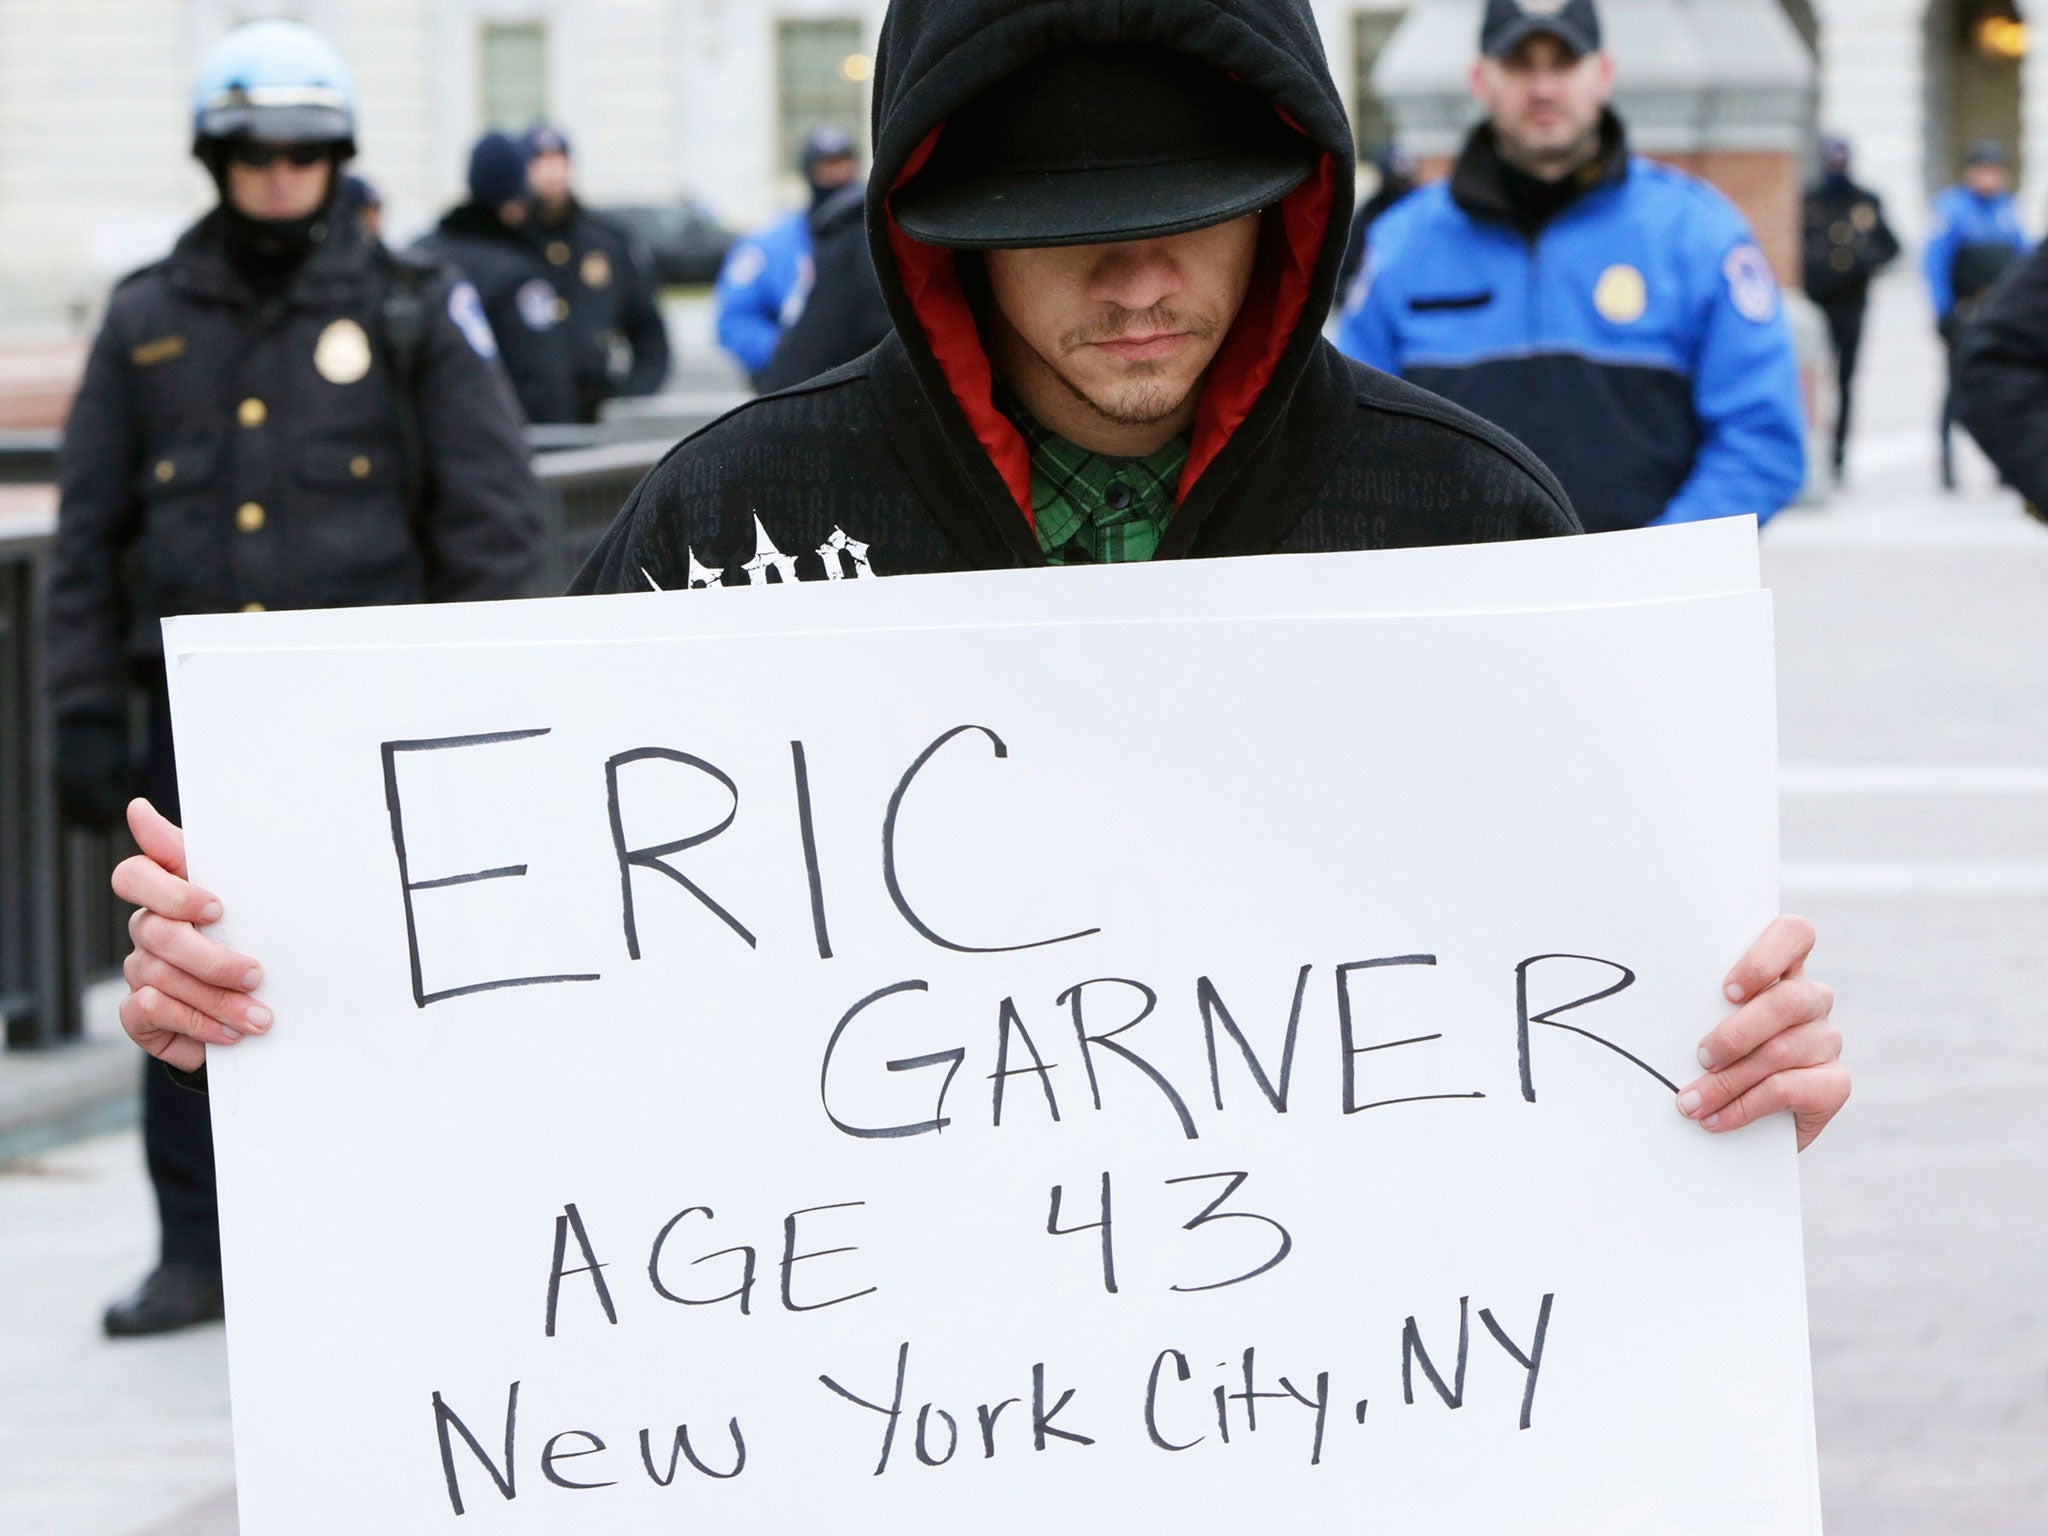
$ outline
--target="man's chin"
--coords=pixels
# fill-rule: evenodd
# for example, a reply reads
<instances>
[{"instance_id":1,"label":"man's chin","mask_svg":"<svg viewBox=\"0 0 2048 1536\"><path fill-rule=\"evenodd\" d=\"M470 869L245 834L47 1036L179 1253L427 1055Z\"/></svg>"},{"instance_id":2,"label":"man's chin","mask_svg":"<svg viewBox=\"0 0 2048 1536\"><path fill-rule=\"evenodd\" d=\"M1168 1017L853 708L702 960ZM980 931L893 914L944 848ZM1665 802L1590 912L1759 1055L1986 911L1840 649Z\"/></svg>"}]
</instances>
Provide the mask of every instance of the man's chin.
<instances>
[{"instance_id":1,"label":"man's chin","mask_svg":"<svg viewBox=\"0 0 2048 1536\"><path fill-rule=\"evenodd\" d=\"M1152 427L1172 419L1183 409L1187 399L1186 392L1158 390L1143 392L1121 392L1088 397L1088 404L1106 420L1122 427Z\"/></svg>"},{"instance_id":2,"label":"man's chin","mask_svg":"<svg viewBox=\"0 0 2048 1536\"><path fill-rule=\"evenodd\" d=\"M1170 419L1183 409L1192 391L1178 383L1155 377L1140 377L1086 388L1071 378L1065 380L1070 391L1102 418L1118 426L1131 427L1153 426Z\"/></svg>"}]
</instances>

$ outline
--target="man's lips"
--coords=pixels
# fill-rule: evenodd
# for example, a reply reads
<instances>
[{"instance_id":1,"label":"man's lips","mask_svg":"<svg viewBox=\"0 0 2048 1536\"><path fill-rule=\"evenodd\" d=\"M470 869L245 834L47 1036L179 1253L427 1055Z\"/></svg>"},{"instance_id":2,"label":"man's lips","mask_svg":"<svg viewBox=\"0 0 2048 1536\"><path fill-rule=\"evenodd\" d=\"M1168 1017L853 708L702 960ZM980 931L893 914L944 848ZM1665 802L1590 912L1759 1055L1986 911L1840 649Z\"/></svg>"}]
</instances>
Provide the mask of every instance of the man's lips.
<instances>
[{"instance_id":1,"label":"man's lips","mask_svg":"<svg viewBox=\"0 0 2048 1536\"><path fill-rule=\"evenodd\" d=\"M1123 360L1132 362L1161 360L1174 354L1191 340L1188 332L1172 332L1140 337L1124 337L1113 341L1093 343L1099 349Z\"/></svg>"}]
</instances>

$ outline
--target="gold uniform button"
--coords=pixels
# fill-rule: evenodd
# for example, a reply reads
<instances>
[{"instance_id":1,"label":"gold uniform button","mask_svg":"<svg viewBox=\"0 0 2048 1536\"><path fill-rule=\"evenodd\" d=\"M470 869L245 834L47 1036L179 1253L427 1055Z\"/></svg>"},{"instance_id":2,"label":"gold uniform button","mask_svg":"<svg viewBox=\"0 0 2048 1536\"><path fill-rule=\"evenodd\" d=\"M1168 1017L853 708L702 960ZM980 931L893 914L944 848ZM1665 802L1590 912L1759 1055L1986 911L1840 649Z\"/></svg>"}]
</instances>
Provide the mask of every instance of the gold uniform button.
<instances>
[{"instance_id":1,"label":"gold uniform button","mask_svg":"<svg viewBox=\"0 0 2048 1536\"><path fill-rule=\"evenodd\" d=\"M567 264L571 257L571 248L563 241L553 241L548 246L546 252L549 261L553 264L559 266Z\"/></svg>"},{"instance_id":2,"label":"gold uniform button","mask_svg":"<svg viewBox=\"0 0 2048 1536\"><path fill-rule=\"evenodd\" d=\"M169 459L157 463L154 469L154 477L159 483L168 484L175 478L176 472L175 466Z\"/></svg>"},{"instance_id":3,"label":"gold uniform button","mask_svg":"<svg viewBox=\"0 0 2048 1536\"><path fill-rule=\"evenodd\" d=\"M241 505L237 512L237 526L244 534L252 534L262 530L266 521L266 511L260 504L249 502Z\"/></svg>"},{"instance_id":4,"label":"gold uniform button","mask_svg":"<svg viewBox=\"0 0 2048 1536\"><path fill-rule=\"evenodd\" d=\"M372 462L367 456L358 455L351 460L349 468L353 477L357 479L365 479L372 473Z\"/></svg>"},{"instance_id":5,"label":"gold uniform button","mask_svg":"<svg viewBox=\"0 0 2048 1536\"><path fill-rule=\"evenodd\" d=\"M568 320L571 310L567 301L559 297L555 301L554 312L557 323Z\"/></svg>"},{"instance_id":6,"label":"gold uniform button","mask_svg":"<svg viewBox=\"0 0 2048 1536\"><path fill-rule=\"evenodd\" d=\"M267 407L261 399L251 397L242 401L238 410L238 418L241 426L247 429L254 429L262 426L267 418Z\"/></svg>"},{"instance_id":7,"label":"gold uniform button","mask_svg":"<svg viewBox=\"0 0 2048 1536\"><path fill-rule=\"evenodd\" d=\"M251 602L243 605L241 611L245 614L259 614L267 611L264 604L257 602Z\"/></svg>"}]
</instances>

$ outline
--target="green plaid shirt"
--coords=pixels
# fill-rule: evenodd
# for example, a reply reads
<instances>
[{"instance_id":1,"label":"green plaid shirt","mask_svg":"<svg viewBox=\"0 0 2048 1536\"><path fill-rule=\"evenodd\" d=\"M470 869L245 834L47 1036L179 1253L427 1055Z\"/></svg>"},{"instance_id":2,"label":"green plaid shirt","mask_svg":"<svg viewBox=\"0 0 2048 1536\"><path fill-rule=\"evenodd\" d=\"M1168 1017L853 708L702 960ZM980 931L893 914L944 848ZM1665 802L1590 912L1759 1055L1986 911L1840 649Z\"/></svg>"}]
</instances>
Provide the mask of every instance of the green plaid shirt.
<instances>
[{"instance_id":1,"label":"green plaid shirt","mask_svg":"<svg viewBox=\"0 0 2048 1536\"><path fill-rule=\"evenodd\" d=\"M1036 534L1050 566L1146 561L1153 558L1176 507L1179 482L1190 453L1189 438L1179 437L1144 459L1120 459L1089 452L1051 432L1020 407L1010 412L1029 449Z\"/></svg>"}]
</instances>

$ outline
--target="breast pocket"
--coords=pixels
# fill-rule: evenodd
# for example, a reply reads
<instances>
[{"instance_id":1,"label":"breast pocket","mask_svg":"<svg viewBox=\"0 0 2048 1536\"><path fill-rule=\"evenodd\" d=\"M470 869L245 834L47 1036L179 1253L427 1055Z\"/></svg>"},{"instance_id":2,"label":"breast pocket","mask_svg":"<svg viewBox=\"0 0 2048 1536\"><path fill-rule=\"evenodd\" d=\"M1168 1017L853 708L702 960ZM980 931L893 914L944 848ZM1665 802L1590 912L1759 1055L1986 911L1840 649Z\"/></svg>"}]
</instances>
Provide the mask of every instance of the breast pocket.
<instances>
[{"instance_id":1,"label":"breast pocket","mask_svg":"<svg viewBox=\"0 0 2048 1536\"><path fill-rule=\"evenodd\" d=\"M298 476L303 485L323 492L367 496L395 494L401 478L395 450L383 445L366 445L352 442L315 440L304 445L298 462Z\"/></svg>"},{"instance_id":2,"label":"breast pocket","mask_svg":"<svg viewBox=\"0 0 2048 1536\"><path fill-rule=\"evenodd\" d=\"M302 443L294 465L298 504L292 562L300 601L317 604L350 605L407 600L416 595L421 564L403 488L404 475L395 449L378 442L341 439L316 439Z\"/></svg>"},{"instance_id":3,"label":"breast pocket","mask_svg":"<svg viewBox=\"0 0 2048 1536\"><path fill-rule=\"evenodd\" d=\"M218 443L211 441L195 441L170 446L159 451L142 467L136 488L142 501L152 506L196 494L210 483L218 461Z\"/></svg>"},{"instance_id":4,"label":"breast pocket","mask_svg":"<svg viewBox=\"0 0 2048 1536\"><path fill-rule=\"evenodd\" d=\"M1407 303L1412 314L1451 314L1484 310L1493 305L1496 295L1492 288L1458 292L1415 296Z\"/></svg>"},{"instance_id":5,"label":"breast pocket","mask_svg":"<svg viewBox=\"0 0 2048 1536\"><path fill-rule=\"evenodd\" d=\"M138 552L144 584L154 594L153 605L161 613L199 611L209 606L207 591L224 583L229 529L221 514L221 498L217 483L222 455L218 441L192 440L159 448L139 469L135 490L143 512Z\"/></svg>"},{"instance_id":6,"label":"breast pocket","mask_svg":"<svg viewBox=\"0 0 2048 1536\"><path fill-rule=\"evenodd\" d=\"M1402 319L1403 352L1408 363L1422 365L1465 360L1496 345L1504 322L1496 288L1483 282L1445 283L1410 295Z\"/></svg>"}]
</instances>

